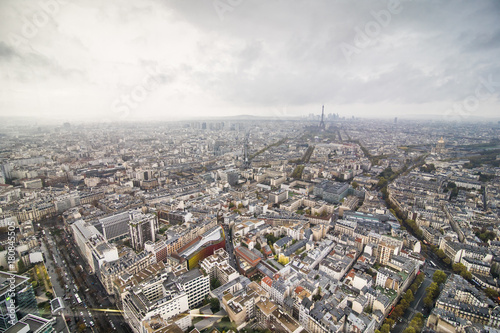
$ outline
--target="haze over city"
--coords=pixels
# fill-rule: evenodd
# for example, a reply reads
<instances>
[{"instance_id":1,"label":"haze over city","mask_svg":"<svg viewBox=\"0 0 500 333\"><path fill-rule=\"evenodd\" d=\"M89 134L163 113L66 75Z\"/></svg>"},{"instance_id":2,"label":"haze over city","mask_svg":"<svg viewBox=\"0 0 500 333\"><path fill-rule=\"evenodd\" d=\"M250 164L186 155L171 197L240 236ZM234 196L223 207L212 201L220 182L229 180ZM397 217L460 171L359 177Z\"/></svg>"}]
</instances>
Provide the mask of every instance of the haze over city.
<instances>
[{"instance_id":1,"label":"haze over city","mask_svg":"<svg viewBox=\"0 0 500 333\"><path fill-rule=\"evenodd\" d=\"M30 1L8 0L0 2L0 117L18 117L65 121L94 121L177 120L191 118L248 115L281 118L306 116L311 113L319 114L324 103L326 113L337 113L342 117L375 117L424 118L428 116L447 121L498 120L500 80L500 26L498 22L500 3L496 1L258 1L144 1L138 2L64 1Z\"/></svg>"},{"instance_id":2,"label":"haze over city","mask_svg":"<svg viewBox=\"0 0 500 333\"><path fill-rule=\"evenodd\" d=\"M500 333L500 29L500 1L430 0L212 0L194 1L0 0L0 333L415 333Z\"/></svg>"}]
</instances>

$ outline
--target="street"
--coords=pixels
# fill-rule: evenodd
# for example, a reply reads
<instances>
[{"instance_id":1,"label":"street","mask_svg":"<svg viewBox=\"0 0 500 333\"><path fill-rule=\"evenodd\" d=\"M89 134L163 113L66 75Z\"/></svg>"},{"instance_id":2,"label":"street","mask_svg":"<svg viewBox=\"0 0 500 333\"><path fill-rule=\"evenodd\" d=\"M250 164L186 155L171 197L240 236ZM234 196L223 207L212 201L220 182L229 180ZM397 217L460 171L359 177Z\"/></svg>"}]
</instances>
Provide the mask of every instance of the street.
<instances>
[{"instance_id":1,"label":"street","mask_svg":"<svg viewBox=\"0 0 500 333\"><path fill-rule=\"evenodd\" d=\"M426 288L429 287L432 282L432 276L437 268L430 267L427 263L423 269L423 273L420 274L426 274L426 277L417 291L414 295L414 300L410 304L409 308L405 311L401 319L401 322L398 322L390 332L400 333L404 331L410 322L416 314L420 312L425 316L423 299L425 295Z\"/></svg>"},{"instance_id":2,"label":"street","mask_svg":"<svg viewBox=\"0 0 500 333\"><path fill-rule=\"evenodd\" d=\"M57 280L57 276L55 274L55 266L53 257L49 255L49 253L47 249L44 240L41 247L46 259L45 264L47 272L49 275L50 282L51 282L54 294L54 298L59 297L64 298L64 291ZM62 312L62 314L55 315L56 319L56 322L54 326L55 330L59 332L72 332L71 328L71 324L67 326L64 318L72 318L73 315L69 308L65 308Z\"/></svg>"},{"instance_id":3,"label":"street","mask_svg":"<svg viewBox=\"0 0 500 333\"><path fill-rule=\"evenodd\" d=\"M226 251L228 252L229 256L229 263L234 269L238 270L235 259L233 242L232 241L231 230L229 226L223 225L225 226L223 226L226 237Z\"/></svg>"},{"instance_id":4,"label":"street","mask_svg":"<svg viewBox=\"0 0 500 333\"><path fill-rule=\"evenodd\" d=\"M64 298L64 302L66 306L64 313L66 317L71 319L69 326L69 331L74 332L82 329L91 332L109 331L126 333L131 332L122 315L116 312L116 308L110 301L102 285L95 275L87 274L90 269L88 265L78 253L73 240L63 229L57 229L61 231L54 235L46 232L46 240L52 251L52 257L50 254L44 241L42 243L42 248L47 260L47 268L57 296ZM59 285L57 270L60 269L64 286ZM55 246L57 241L60 246ZM105 311L108 309L112 311Z\"/></svg>"}]
</instances>

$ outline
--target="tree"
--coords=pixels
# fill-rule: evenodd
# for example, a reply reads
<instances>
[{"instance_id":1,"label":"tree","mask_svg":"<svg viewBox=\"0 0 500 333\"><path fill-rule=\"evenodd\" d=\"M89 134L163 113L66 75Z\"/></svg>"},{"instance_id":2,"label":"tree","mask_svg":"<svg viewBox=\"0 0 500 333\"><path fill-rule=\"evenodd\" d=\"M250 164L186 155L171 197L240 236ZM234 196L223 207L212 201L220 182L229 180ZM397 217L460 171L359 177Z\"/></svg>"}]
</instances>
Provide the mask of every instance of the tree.
<instances>
[{"instance_id":1,"label":"tree","mask_svg":"<svg viewBox=\"0 0 500 333\"><path fill-rule=\"evenodd\" d=\"M389 325L390 327L394 327L392 326L396 323L395 322L393 319L389 318L388 317L385 321L385 323Z\"/></svg>"},{"instance_id":2,"label":"tree","mask_svg":"<svg viewBox=\"0 0 500 333\"><path fill-rule=\"evenodd\" d=\"M20 274L25 272L26 268L26 267L23 260L19 260L18 263L18 273L20 273Z\"/></svg>"},{"instance_id":3,"label":"tree","mask_svg":"<svg viewBox=\"0 0 500 333\"><path fill-rule=\"evenodd\" d=\"M438 248L435 252L436 255L441 259L445 258L446 256L446 255L443 250L439 249Z\"/></svg>"},{"instance_id":4,"label":"tree","mask_svg":"<svg viewBox=\"0 0 500 333\"><path fill-rule=\"evenodd\" d=\"M257 242L254 247L256 247L254 248L260 251L261 250L261 246L259 242Z\"/></svg>"},{"instance_id":5,"label":"tree","mask_svg":"<svg viewBox=\"0 0 500 333\"><path fill-rule=\"evenodd\" d=\"M456 263L452 265L452 269L454 273L459 274L463 273L462 272L467 270L465 266L461 263Z\"/></svg>"},{"instance_id":6,"label":"tree","mask_svg":"<svg viewBox=\"0 0 500 333\"><path fill-rule=\"evenodd\" d=\"M408 327L402 332L405 333L416 333L416 330L412 327Z\"/></svg>"},{"instance_id":7,"label":"tree","mask_svg":"<svg viewBox=\"0 0 500 333\"><path fill-rule=\"evenodd\" d=\"M499 273L500 269L500 265L499 265L495 262L491 264L491 268L490 271L491 275L495 278L498 278L500 276Z\"/></svg>"},{"instance_id":8,"label":"tree","mask_svg":"<svg viewBox=\"0 0 500 333\"><path fill-rule=\"evenodd\" d=\"M414 295L411 289L409 289L409 291L408 289L404 295L404 299L408 301L408 303L411 303L414 299Z\"/></svg>"},{"instance_id":9,"label":"tree","mask_svg":"<svg viewBox=\"0 0 500 333\"><path fill-rule=\"evenodd\" d=\"M395 320L399 319L404 313L405 309L404 310L403 305L399 304L394 308L394 309L390 317Z\"/></svg>"},{"instance_id":10,"label":"tree","mask_svg":"<svg viewBox=\"0 0 500 333\"><path fill-rule=\"evenodd\" d=\"M220 309L220 303L218 298L210 298L209 301L210 306L213 313L215 313L219 311Z\"/></svg>"},{"instance_id":11,"label":"tree","mask_svg":"<svg viewBox=\"0 0 500 333\"><path fill-rule=\"evenodd\" d=\"M431 298L435 299L439 294L439 285L435 282L433 282L426 290L427 294L431 296Z\"/></svg>"},{"instance_id":12,"label":"tree","mask_svg":"<svg viewBox=\"0 0 500 333\"><path fill-rule=\"evenodd\" d=\"M221 286L221 282L216 278L214 278L210 280L211 289L213 290L216 289Z\"/></svg>"},{"instance_id":13,"label":"tree","mask_svg":"<svg viewBox=\"0 0 500 333\"><path fill-rule=\"evenodd\" d=\"M383 324L380 331L382 333L390 333L390 329L391 327L387 324Z\"/></svg>"},{"instance_id":14,"label":"tree","mask_svg":"<svg viewBox=\"0 0 500 333\"><path fill-rule=\"evenodd\" d=\"M448 265L451 265L451 260L447 257L443 259L443 262Z\"/></svg>"},{"instance_id":15,"label":"tree","mask_svg":"<svg viewBox=\"0 0 500 333\"><path fill-rule=\"evenodd\" d=\"M445 282L447 278L447 276L444 272L440 270L436 270L433 275L433 281L437 283L438 285L438 286Z\"/></svg>"},{"instance_id":16,"label":"tree","mask_svg":"<svg viewBox=\"0 0 500 333\"><path fill-rule=\"evenodd\" d=\"M420 332L422 328L424 323L424 319L422 314L421 313L417 313L413 318L410 323L409 326L413 328L416 332Z\"/></svg>"},{"instance_id":17,"label":"tree","mask_svg":"<svg viewBox=\"0 0 500 333\"><path fill-rule=\"evenodd\" d=\"M499 293L495 290L491 288L486 288L485 291L484 291L487 296L491 298L495 298L495 299L499 297Z\"/></svg>"},{"instance_id":18,"label":"tree","mask_svg":"<svg viewBox=\"0 0 500 333\"><path fill-rule=\"evenodd\" d=\"M360 185L355 181L354 180L351 184L351 185L354 189L358 189L356 188Z\"/></svg>"},{"instance_id":19,"label":"tree","mask_svg":"<svg viewBox=\"0 0 500 333\"><path fill-rule=\"evenodd\" d=\"M433 299L431 297L427 296L424 299L424 304L427 308L431 308L433 304Z\"/></svg>"},{"instance_id":20,"label":"tree","mask_svg":"<svg viewBox=\"0 0 500 333\"><path fill-rule=\"evenodd\" d=\"M471 272L470 272L466 270L464 271L460 274L464 279L468 280L472 280L472 276Z\"/></svg>"},{"instance_id":21,"label":"tree","mask_svg":"<svg viewBox=\"0 0 500 333\"><path fill-rule=\"evenodd\" d=\"M378 183L377 182L377 187L381 188L386 186L388 182L384 177L380 177Z\"/></svg>"}]
</instances>

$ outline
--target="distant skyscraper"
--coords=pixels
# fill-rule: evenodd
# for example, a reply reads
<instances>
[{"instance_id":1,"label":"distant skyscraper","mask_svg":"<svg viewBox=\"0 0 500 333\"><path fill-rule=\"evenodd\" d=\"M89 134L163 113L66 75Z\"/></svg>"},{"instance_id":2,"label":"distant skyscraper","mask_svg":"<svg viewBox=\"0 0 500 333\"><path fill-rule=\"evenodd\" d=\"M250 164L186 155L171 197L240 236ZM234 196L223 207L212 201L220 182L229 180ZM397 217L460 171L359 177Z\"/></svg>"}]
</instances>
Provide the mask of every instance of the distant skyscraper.
<instances>
[{"instance_id":1,"label":"distant skyscraper","mask_svg":"<svg viewBox=\"0 0 500 333\"><path fill-rule=\"evenodd\" d=\"M398 119L396 116L394 119L394 124L397 124Z\"/></svg>"}]
</instances>

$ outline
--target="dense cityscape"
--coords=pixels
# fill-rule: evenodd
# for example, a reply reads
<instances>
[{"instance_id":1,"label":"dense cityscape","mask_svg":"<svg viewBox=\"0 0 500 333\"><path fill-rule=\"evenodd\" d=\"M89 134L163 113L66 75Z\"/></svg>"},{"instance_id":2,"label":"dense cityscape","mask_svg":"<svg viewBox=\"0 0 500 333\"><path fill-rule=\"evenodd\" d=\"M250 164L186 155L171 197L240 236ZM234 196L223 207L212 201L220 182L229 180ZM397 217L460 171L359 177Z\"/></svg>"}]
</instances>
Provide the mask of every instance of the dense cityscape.
<instances>
[{"instance_id":1,"label":"dense cityscape","mask_svg":"<svg viewBox=\"0 0 500 333\"><path fill-rule=\"evenodd\" d=\"M500 61L500 0L326 0L208 0L204 1L174 0L108 1L92 0L0 0L0 333L500 333Z\"/></svg>"},{"instance_id":2,"label":"dense cityscape","mask_svg":"<svg viewBox=\"0 0 500 333\"><path fill-rule=\"evenodd\" d=\"M380 332L500 332L500 229L500 122L453 122L401 119L371 119L341 116L319 110L301 118L231 117L169 122L87 123L69 122L43 125L15 124L0 127L0 332L131 332L152 333L175 332L206 333L252 332L322 333L345 332L369 333Z\"/></svg>"}]
</instances>

